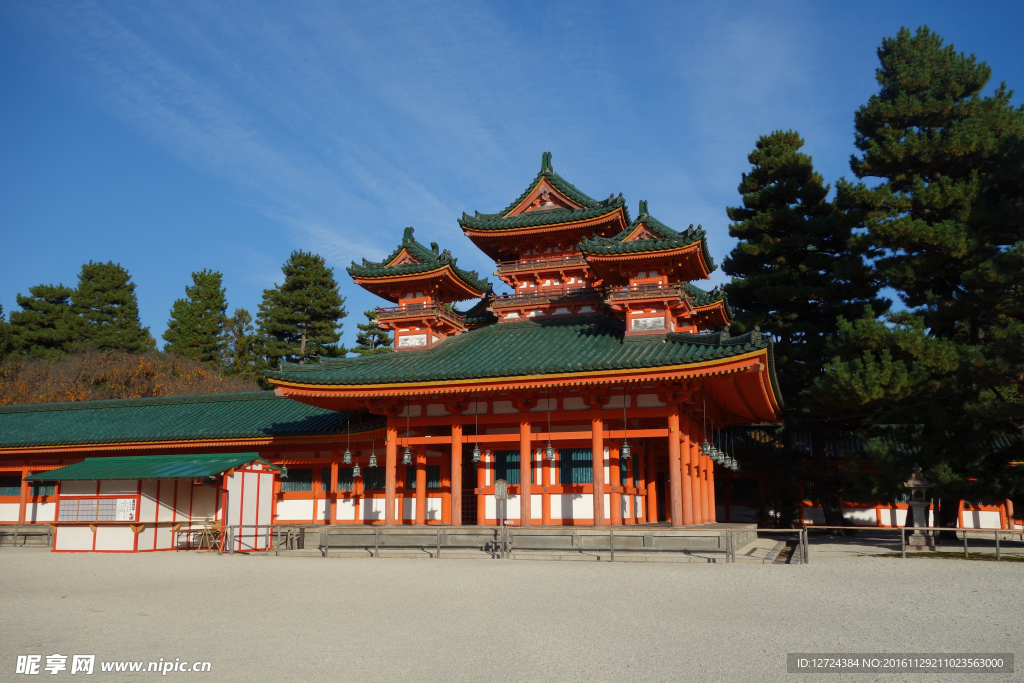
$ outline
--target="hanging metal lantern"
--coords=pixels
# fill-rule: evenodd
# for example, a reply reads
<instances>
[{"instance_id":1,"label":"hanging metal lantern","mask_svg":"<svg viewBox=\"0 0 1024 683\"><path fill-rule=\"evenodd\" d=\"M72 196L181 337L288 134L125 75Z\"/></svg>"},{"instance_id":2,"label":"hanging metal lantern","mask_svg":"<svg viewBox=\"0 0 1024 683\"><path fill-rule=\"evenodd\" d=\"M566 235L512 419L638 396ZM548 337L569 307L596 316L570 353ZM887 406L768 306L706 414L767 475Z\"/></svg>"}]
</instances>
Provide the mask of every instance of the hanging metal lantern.
<instances>
[{"instance_id":1,"label":"hanging metal lantern","mask_svg":"<svg viewBox=\"0 0 1024 683\"><path fill-rule=\"evenodd\" d=\"M546 459L553 462L555 460L555 456L556 452L551 443L549 442L546 447L545 451Z\"/></svg>"},{"instance_id":2,"label":"hanging metal lantern","mask_svg":"<svg viewBox=\"0 0 1024 683\"><path fill-rule=\"evenodd\" d=\"M479 445L475 445L472 454L472 460L473 464L478 465L481 460L481 452L478 446Z\"/></svg>"},{"instance_id":3,"label":"hanging metal lantern","mask_svg":"<svg viewBox=\"0 0 1024 683\"><path fill-rule=\"evenodd\" d=\"M631 448L627 441L624 439L622 446L620 448L620 459L625 460L629 460L631 457Z\"/></svg>"},{"instance_id":4,"label":"hanging metal lantern","mask_svg":"<svg viewBox=\"0 0 1024 683\"><path fill-rule=\"evenodd\" d=\"M412 464L412 453L409 447L407 445L403 453L402 464L407 466Z\"/></svg>"},{"instance_id":5,"label":"hanging metal lantern","mask_svg":"<svg viewBox=\"0 0 1024 683\"><path fill-rule=\"evenodd\" d=\"M702 453L706 456L711 456L713 447L706 439L701 445L701 449Z\"/></svg>"},{"instance_id":6,"label":"hanging metal lantern","mask_svg":"<svg viewBox=\"0 0 1024 683\"><path fill-rule=\"evenodd\" d=\"M352 465L352 454L347 448L343 455L343 464L348 465Z\"/></svg>"},{"instance_id":7,"label":"hanging metal lantern","mask_svg":"<svg viewBox=\"0 0 1024 683\"><path fill-rule=\"evenodd\" d=\"M352 473L354 478L360 478L361 476L361 471L360 467L357 463L353 469L353 473Z\"/></svg>"},{"instance_id":8,"label":"hanging metal lantern","mask_svg":"<svg viewBox=\"0 0 1024 683\"><path fill-rule=\"evenodd\" d=\"M377 466L377 456L374 454L372 454L369 459L369 464L367 465L371 468L376 468Z\"/></svg>"}]
</instances>

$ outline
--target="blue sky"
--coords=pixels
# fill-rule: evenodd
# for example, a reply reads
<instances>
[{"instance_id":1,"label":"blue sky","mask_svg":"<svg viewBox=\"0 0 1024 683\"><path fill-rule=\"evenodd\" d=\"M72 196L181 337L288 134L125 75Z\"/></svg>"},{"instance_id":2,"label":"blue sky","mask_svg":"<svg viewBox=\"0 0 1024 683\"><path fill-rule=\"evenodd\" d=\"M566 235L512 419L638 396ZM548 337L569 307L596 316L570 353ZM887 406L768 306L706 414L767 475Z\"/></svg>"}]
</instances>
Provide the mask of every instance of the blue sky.
<instances>
[{"instance_id":1,"label":"blue sky","mask_svg":"<svg viewBox=\"0 0 1024 683\"><path fill-rule=\"evenodd\" d=\"M74 283L82 262L114 260L129 269L136 283L143 321L158 339L193 270L223 271L230 305L255 312L263 290L281 280L280 266L294 248L325 256L348 299L343 341L351 346L362 311L384 302L354 286L343 269L352 259L381 259L399 242L403 226L413 225L421 242L436 241L459 257L459 265L490 274L494 266L463 237L456 221L463 211L496 212L522 191L539 169L541 152L551 150L556 171L596 199L623 192L634 215L639 200L647 199L652 214L675 228L704 224L717 262L732 248L724 207L738 202L737 185L757 136L780 128L800 131L819 171L830 181L849 173L853 111L875 91L876 50L883 36L923 24L993 66L995 81L1024 91L1021 3L902 2L798 3L738 2L538 3L285 3L226 4L169 2L123 3L8 1L0 6L0 303L9 313L17 294L38 283ZM716 271L708 287L724 280Z\"/></svg>"}]
</instances>

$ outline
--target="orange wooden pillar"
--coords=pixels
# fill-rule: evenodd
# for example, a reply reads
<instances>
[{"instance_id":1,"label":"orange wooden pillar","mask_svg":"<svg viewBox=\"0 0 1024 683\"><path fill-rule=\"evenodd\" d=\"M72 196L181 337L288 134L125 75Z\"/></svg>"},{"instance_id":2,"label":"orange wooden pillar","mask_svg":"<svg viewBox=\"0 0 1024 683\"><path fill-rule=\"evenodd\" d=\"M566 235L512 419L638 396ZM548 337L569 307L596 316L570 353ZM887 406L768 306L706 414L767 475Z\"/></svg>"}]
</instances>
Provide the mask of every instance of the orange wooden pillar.
<instances>
[{"instance_id":1,"label":"orange wooden pillar","mask_svg":"<svg viewBox=\"0 0 1024 683\"><path fill-rule=\"evenodd\" d=\"M692 441L693 423L684 412L680 417L679 447L680 451L680 474L682 498L682 512L683 524L688 526L695 523L694 506L695 495L690 474L691 467L689 454Z\"/></svg>"},{"instance_id":2,"label":"orange wooden pillar","mask_svg":"<svg viewBox=\"0 0 1024 683\"><path fill-rule=\"evenodd\" d=\"M712 516L709 510L709 504L710 498L708 490L708 472L710 461L710 457L701 454L700 457L701 506L702 519L705 523L711 521Z\"/></svg>"},{"instance_id":3,"label":"orange wooden pillar","mask_svg":"<svg viewBox=\"0 0 1024 683\"><path fill-rule=\"evenodd\" d=\"M646 521L650 523L659 521L658 516L657 498L658 494L657 489L657 473L653 451L648 452L645 448L645 465L646 505Z\"/></svg>"},{"instance_id":4,"label":"orange wooden pillar","mask_svg":"<svg viewBox=\"0 0 1024 683\"><path fill-rule=\"evenodd\" d=\"M20 524L24 524L26 520L29 485L25 478L31 474L28 468L23 467L21 471L21 483L19 504L18 523Z\"/></svg>"},{"instance_id":5,"label":"orange wooden pillar","mask_svg":"<svg viewBox=\"0 0 1024 683\"><path fill-rule=\"evenodd\" d=\"M330 480L325 491L328 491L327 498L325 505L328 506L327 517L329 523L334 525L337 521L337 491L338 469L337 452L333 452L330 471Z\"/></svg>"},{"instance_id":6,"label":"orange wooden pillar","mask_svg":"<svg viewBox=\"0 0 1024 683\"><path fill-rule=\"evenodd\" d=\"M416 484L415 497L415 508L414 523L419 526L426 523L427 488L426 471L426 450L424 445L416 449L415 458L415 480Z\"/></svg>"},{"instance_id":7,"label":"orange wooden pillar","mask_svg":"<svg viewBox=\"0 0 1024 683\"><path fill-rule=\"evenodd\" d=\"M451 474L450 461L442 457L440 463L440 511L438 522L443 525L451 525Z\"/></svg>"},{"instance_id":8,"label":"orange wooden pillar","mask_svg":"<svg viewBox=\"0 0 1024 683\"><path fill-rule=\"evenodd\" d=\"M484 489L486 481L486 464L487 456L482 453L481 460L477 466L476 472L477 480L477 489L480 493L477 494L477 525L484 525L486 518L486 496L482 493Z\"/></svg>"},{"instance_id":9,"label":"orange wooden pillar","mask_svg":"<svg viewBox=\"0 0 1024 683\"><path fill-rule=\"evenodd\" d=\"M385 466L386 470L385 479L385 513L384 518L385 526L391 527L395 526L397 465L397 428L394 417L389 416L387 421Z\"/></svg>"},{"instance_id":10,"label":"orange wooden pillar","mask_svg":"<svg viewBox=\"0 0 1024 683\"><path fill-rule=\"evenodd\" d=\"M618 446L611 446L609 450L609 468L611 492L609 497L611 510L609 516L612 525L621 525L623 522L621 512L621 473L620 454Z\"/></svg>"},{"instance_id":11,"label":"orange wooden pillar","mask_svg":"<svg viewBox=\"0 0 1024 683\"><path fill-rule=\"evenodd\" d=\"M705 521L703 517L703 509L701 501L700 460L700 446L695 442L689 442L690 460L690 479L693 496L693 524L701 524Z\"/></svg>"},{"instance_id":12,"label":"orange wooden pillar","mask_svg":"<svg viewBox=\"0 0 1024 683\"><path fill-rule=\"evenodd\" d=\"M682 526L684 523L682 500L680 446L680 417L677 405L671 404L669 408L667 419L668 428L669 476L669 519L672 526Z\"/></svg>"},{"instance_id":13,"label":"orange wooden pillar","mask_svg":"<svg viewBox=\"0 0 1024 683\"><path fill-rule=\"evenodd\" d=\"M541 457L541 470L542 512L542 524L547 525L551 525L551 495L547 490L552 484L552 461L548 460L544 451Z\"/></svg>"},{"instance_id":14,"label":"orange wooden pillar","mask_svg":"<svg viewBox=\"0 0 1024 683\"><path fill-rule=\"evenodd\" d=\"M708 492L708 497L709 501L708 505L709 509L709 516L707 521L712 522L717 522L717 513L715 497L714 476L714 463L708 458L707 468Z\"/></svg>"},{"instance_id":15,"label":"orange wooden pillar","mask_svg":"<svg viewBox=\"0 0 1024 683\"><path fill-rule=\"evenodd\" d=\"M528 419L522 418L520 422L520 526L530 526L532 522L531 504L532 500L532 461L530 423Z\"/></svg>"},{"instance_id":16,"label":"orange wooden pillar","mask_svg":"<svg viewBox=\"0 0 1024 683\"><path fill-rule=\"evenodd\" d=\"M593 484L593 522L595 526L601 526L605 524L604 496L604 455L603 422L602 417L592 417L592 462Z\"/></svg>"},{"instance_id":17,"label":"orange wooden pillar","mask_svg":"<svg viewBox=\"0 0 1024 683\"><path fill-rule=\"evenodd\" d=\"M450 495L450 503L449 518L451 526L462 526L462 452L463 430L461 422L457 421L452 424L451 450Z\"/></svg>"}]
</instances>

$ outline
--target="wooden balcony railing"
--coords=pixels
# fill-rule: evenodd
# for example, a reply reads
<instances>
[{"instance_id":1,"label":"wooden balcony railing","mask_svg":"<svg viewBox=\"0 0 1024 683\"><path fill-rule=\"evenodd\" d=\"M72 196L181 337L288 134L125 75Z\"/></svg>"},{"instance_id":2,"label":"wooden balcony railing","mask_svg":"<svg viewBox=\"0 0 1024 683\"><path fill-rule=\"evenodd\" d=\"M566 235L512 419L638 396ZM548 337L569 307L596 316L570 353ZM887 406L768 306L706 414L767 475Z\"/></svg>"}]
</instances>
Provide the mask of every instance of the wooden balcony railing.
<instances>
[{"instance_id":1,"label":"wooden balcony railing","mask_svg":"<svg viewBox=\"0 0 1024 683\"><path fill-rule=\"evenodd\" d=\"M560 287L558 288L547 288L543 291L526 294L506 295L496 297L492 303L492 308L505 308L522 306L526 305L543 304L573 303L583 301L599 301L603 298L601 290L593 288L570 288Z\"/></svg>"},{"instance_id":2,"label":"wooden balcony railing","mask_svg":"<svg viewBox=\"0 0 1024 683\"><path fill-rule=\"evenodd\" d=\"M683 288L679 285L665 285L656 283L654 284L649 284L612 288L608 289L608 300L613 301L664 298L675 298L683 296Z\"/></svg>"},{"instance_id":3,"label":"wooden balcony railing","mask_svg":"<svg viewBox=\"0 0 1024 683\"><path fill-rule=\"evenodd\" d=\"M563 267L584 266L588 264L581 254L569 255L512 261L506 261L498 262L497 267L498 274L525 272Z\"/></svg>"},{"instance_id":4,"label":"wooden balcony railing","mask_svg":"<svg viewBox=\"0 0 1024 683\"><path fill-rule=\"evenodd\" d=\"M385 308L377 307L377 319L382 321L433 316L439 318L443 318L460 326L464 326L464 316L460 315L443 304L437 303L415 304Z\"/></svg>"}]
</instances>

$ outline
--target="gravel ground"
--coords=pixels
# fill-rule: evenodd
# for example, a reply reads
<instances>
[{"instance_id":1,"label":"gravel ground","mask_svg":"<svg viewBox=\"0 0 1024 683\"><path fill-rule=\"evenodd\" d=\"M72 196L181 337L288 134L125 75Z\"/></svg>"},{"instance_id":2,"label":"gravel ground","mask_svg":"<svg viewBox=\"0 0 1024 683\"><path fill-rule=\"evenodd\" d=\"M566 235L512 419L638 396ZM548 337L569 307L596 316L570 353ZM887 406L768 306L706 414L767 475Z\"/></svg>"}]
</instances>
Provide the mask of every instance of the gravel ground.
<instances>
[{"instance_id":1,"label":"gravel ground","mask_svg":"<svg viewBox=\"0 0 1024 683\"><path fill-rule=\"evenodd\" d=\"M198 678L213 681L685 681L968 680L968 676L786 674L786 652L1009 652L1024 653L1022 582L1024 563L968 562L936 559L907 561L859 555L812 544L811 564L805 566L465 560L343 559L224 556L194 553L106 554L56 554L30 549L0 550L0 572L7 587L1 600L0 680L33 680L14 675L17 654L94 654L103 660L206 660L212 662L211 674L168 673L166 680ZM95 681L155 680L158 674L103 674L96 668ZM1024 679L1018 674L982 676L985 681Z\"/></svg>"}]
</instances>

